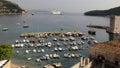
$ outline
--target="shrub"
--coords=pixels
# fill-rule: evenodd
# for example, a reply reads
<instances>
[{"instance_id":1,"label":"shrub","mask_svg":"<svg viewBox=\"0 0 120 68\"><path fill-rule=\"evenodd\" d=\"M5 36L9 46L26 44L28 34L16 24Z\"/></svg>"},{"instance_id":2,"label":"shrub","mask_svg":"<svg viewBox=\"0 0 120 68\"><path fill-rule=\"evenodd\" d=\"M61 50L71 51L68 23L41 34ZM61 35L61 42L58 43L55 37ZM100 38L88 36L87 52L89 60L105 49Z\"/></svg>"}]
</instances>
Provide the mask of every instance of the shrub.
<instances>
[{"instance_id":1,"label":"shrub","mask_svg":"<svg viewBox=\"0 0 120 68\"><path fill-rule=\"evenodd\" d=\"M0 44L0 60L3 60L10 59L13 54L13 49L11 45L9 44Z\"/></svg>"}]
</instances>

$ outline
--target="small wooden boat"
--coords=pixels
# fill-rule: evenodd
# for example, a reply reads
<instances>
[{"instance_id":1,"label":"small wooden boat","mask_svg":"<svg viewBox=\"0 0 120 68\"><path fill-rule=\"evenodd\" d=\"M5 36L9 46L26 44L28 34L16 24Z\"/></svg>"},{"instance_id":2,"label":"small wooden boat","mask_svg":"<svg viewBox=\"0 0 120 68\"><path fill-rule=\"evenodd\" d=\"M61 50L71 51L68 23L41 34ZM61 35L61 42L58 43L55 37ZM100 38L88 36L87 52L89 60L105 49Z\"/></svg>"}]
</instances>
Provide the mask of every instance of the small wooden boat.
<instances>
[{"instance_id":1,"label":"small wooden boat","mask_svg":"<svg viewBox=\"0 0 120 68\"><path fill-rule=\"evenodd\" d=\"M29 52L29 50L26 50L25 53L28 54Z\"/></svg>"},{"instance_id":2,"label":"small wooden boat","mask_svg":"<svg viewBox=\"0 0 120 68\"><path fill-rule=\"evenodd\" d=\"M52 65L56 68L61 68L62 66L62 64L60 63L53 63Z\"/></svg>"},{"instance_id":3,"label":"small wooden boat","mask_svg":"<svg viewBox=\"0 0 120 68\"><path fill-rule=\"evenodd\" d=\"M28 57L27 60L29 61L33 58L30 57Z\"/></svg>"},{"instance_id":4,"label":"small wooden boat","mask_svg":"<svg viewBox=\"0 0 120 68\"><path fill-rule=\"evenodd\" d=\"M69 39L71 40L69 41L74 41L75 39L75 38L71 36Z\"/></svg>"},{"instance_id":5,"label":"small wooden boat","mask_svg":"<svg viewBox=\"0 0 120 68\"><path fill-rule=\"evenodd\" d=\"M53 41L57 41L57 38L53 38Z\"/></svg>"},{"instance_id":6,"label":"small wooden boat","mask_svg":"<svg viewBox=\"0 0 120 68\"><path fill-rule=\"evenodd\" d=\"M55 59L60 57L58 54L54 53L51 55L53 56L51 57Z\"/></svg>"},{"instance_id":7,"label":"small wooden boat","mask_svg":"<svg viewBox=\"0 0 120 68\"><path fill-rule=\"evenodd\" d=\"M71 54L69 53L65 53L64 56L66 58L71 58Z\"/></svg>"},{"instance_id":8,"label":"small wooden boat","mask_svg":"<svg viewBox=\"0 0 120 68\"><path fill-rule=\"evenodd\" d=\"M88 34L95 35L96 33L96 31L94 30L90 30L89 29Z\"/></svg>"},{"instance_id":9,"label":"small wooden boat","mask_svg":"<svg viewBox=\"0 0 120 68\"><path fill-rule=\"evenodd\" d=\"M98 41L97 40L93 40L94 43L98 43Z\"/></svg>"},{"instance_id":10,"label":"small wooden boat","mask_svg":"<svg viewBox=\"0 0 120 68\"><path fill-rule=\"evenodd\" d=\"M73 54L70 55L72 56L70 57L75 58L75 55Z\"/></svg>"},{"instance_id":11,"label":"small wooden boat","mask_svg":"<svg viewBox=\"0 0 120 68\"><path fill-rule=\"evenodd\" d=\"M36 49L33 49L33 53L36 53Z\"/></svg>"},{"instance_id":12,"label":"small wooden boat","mask_svg":"<svg viewBox=\"0 0 120 68\"><path fill-rule=\"evenodd\" d=\"M97 34L95 33L97 32L90 27L90 30L88 30L88 34L93 35ZM92 25L91 23L90 25Z\"/></svg>"},{"instance_id":13,"label":"small wooden boat","mask_svg":"<svg viewBox=\"0 0 120 68\"><path fill-rule=\"evenodd\" d=\"M47 47L51 47L52 45L51 41L50 43L49 41L47 44Z\"/></svg>"},{"instance_id":14,"label":"small wooden boat","mask_svg":"<svg viewBox=\"0 0 120 68\"><path fill-rule=\"evenodd\" d=\"M64 50L60 47L57 49L60 51Z\"/></svg>"},{"instance_id":15,"label":"small wooden boat","mask_svg":"<svg viewBox=\"0 0 120 68\"><path fill-rule=\"evenodd\" d=\"M36 62L40 62L42 61L38 58L37 60L36 58Z\"/></svg>"},{"instance_id":16,"label":"small wooden boat","mask_svg":"<svg viewBox=\"0 0 120 68\"><path fill-rule=\"evenodd\" d=\"M55 46L54 51L58 51L58 47L57 49Z\"/></svg>"},{"instance_id":17,"label":"small wooden boat","mask_svg":"<svg viewBox=\"0 0 120 68\"><path fill-rule=\"evenodd\" d=\"M46 65L42 68L53 68L55 67L49 64Z\"/></svg>"},{"instance_id":18,"label":"small wooden boat","mask_svg":"<svg viewBox=\"0 0 120 68\"><path fill-rule=\"evenodd\" d=\"M75 57L78 58L79 56L79 54L75 54Z\"/></svg>"},{"instance_id":19,"label":"small wooden boat","mask_svg":"<svg viewBox=\"0 0 120 68\"><path fill-rule=\"evenodd\" d=\"M41 52L45 52L45 50L43 49L41 49Z\"/></svg>"},{"instance_id":20,"label":"small wooden boat","mask_svg":"<svg viewBox=\"0 0 120 68\"><path fill-rule=\"evenodd\" d=\"M42 56L41 55L40 60L47 60L47 57L46 56Z\"/></svg>"},{"instance_id":21,"label":"small wooden boat","mask_svg":"<svg viewBox=\"0 0 120 68\"><path fill-rule=\"evenodd\" d=\"M28 28L29 26L25 23L27 22L23 21L24 25L23 24L23 28Z\"/></svg>"}]
</instances>

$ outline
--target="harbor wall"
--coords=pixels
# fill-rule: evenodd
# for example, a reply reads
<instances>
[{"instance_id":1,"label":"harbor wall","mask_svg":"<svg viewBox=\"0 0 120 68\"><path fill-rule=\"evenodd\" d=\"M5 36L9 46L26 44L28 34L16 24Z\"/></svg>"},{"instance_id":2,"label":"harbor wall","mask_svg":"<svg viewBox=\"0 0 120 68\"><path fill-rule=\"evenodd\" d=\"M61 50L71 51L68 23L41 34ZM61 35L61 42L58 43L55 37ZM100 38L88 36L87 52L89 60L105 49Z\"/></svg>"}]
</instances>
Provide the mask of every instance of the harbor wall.
<instances>
[{"instance_id":1,"label":"harbor wall","mask_svg":"<svg viewBox=\"0 0 120 68\"><path fill-rule=\"evenodd\" d=\"M107 61L113 64L114 66L117 62L118 65L120 65L120 59L119 56L120 58L120 53L118 53L119 51L118 52L111 50L109 50L105 48L106 49L102 49L95 47L90 47L90 57L96 59L98 59L100 57L104 60L102 61ZM96 46L98 45L100 44L96 44ZM103 46L104 46L104 45L103 44Z\"/></svg>"}]
</instances>

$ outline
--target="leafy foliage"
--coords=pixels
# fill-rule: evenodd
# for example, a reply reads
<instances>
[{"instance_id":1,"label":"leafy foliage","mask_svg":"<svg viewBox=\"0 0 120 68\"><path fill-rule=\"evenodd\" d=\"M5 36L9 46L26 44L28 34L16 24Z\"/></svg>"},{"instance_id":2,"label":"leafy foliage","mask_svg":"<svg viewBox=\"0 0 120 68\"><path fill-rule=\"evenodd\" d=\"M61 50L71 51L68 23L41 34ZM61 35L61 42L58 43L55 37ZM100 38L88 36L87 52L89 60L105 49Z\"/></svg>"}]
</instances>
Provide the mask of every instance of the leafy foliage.
<instances>
[{"instance_id":1,"label":"leafy foliage","mask_svg":"<svg viewBox=\"0 0 120 68\"><path fill-rule=\"evenodd\" d=\"M16 13L22 13L20 12L24 10L21 8L16 4L10 1L2 0L0 0L0 6L3 7L7 7L5 8L9 10L9 12L14 12L16 9Z\"/></svg>"},{"instance_id":2,"label":"leafy foliage","mask_svg":"<svg viewBox=\"0 0 120 68\"><path fill-rule=\"evenodd\" d=\"M13 49L11 45L9 44L0 44L0 60L10 59L13 54Z\"/></svg>"},{"instance_id":3,"label":"leafy foliage","mask_svg":"<svg viewBox=\"0 0 120 68\"><path fill-rule=\"evenodd\" d=\"M89 11L84 13L85 15L96 16L101 16L114 15L120 15L120 7L114 7L116 8L112 8L107 10L97 10Z\"/></svg>"}]
</instances>

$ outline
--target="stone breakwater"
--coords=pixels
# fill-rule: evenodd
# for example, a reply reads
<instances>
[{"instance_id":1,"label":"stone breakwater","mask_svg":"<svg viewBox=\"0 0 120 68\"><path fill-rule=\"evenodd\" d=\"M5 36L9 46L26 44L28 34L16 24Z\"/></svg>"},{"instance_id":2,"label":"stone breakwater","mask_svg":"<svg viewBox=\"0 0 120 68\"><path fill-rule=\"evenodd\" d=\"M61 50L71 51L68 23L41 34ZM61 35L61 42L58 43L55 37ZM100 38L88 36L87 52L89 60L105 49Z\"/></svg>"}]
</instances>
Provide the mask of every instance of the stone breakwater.
<instances>
[{"instance_id":1,"label":"stone breakwater","mask_svg":"<svg viewBox=\"0 0 120 68\"><path fill-rule=\"evenodd\" d=\"M77 36L81 36L85 34L86 33L83 33L79 31L74 31L70 32L64 31L60 31L58 32L34 32L21 34L20 37L34 37L38 36L41 37L54 36L60 35L63 36L72 36L76 37Z\"/></svg>"}]
</instances>

